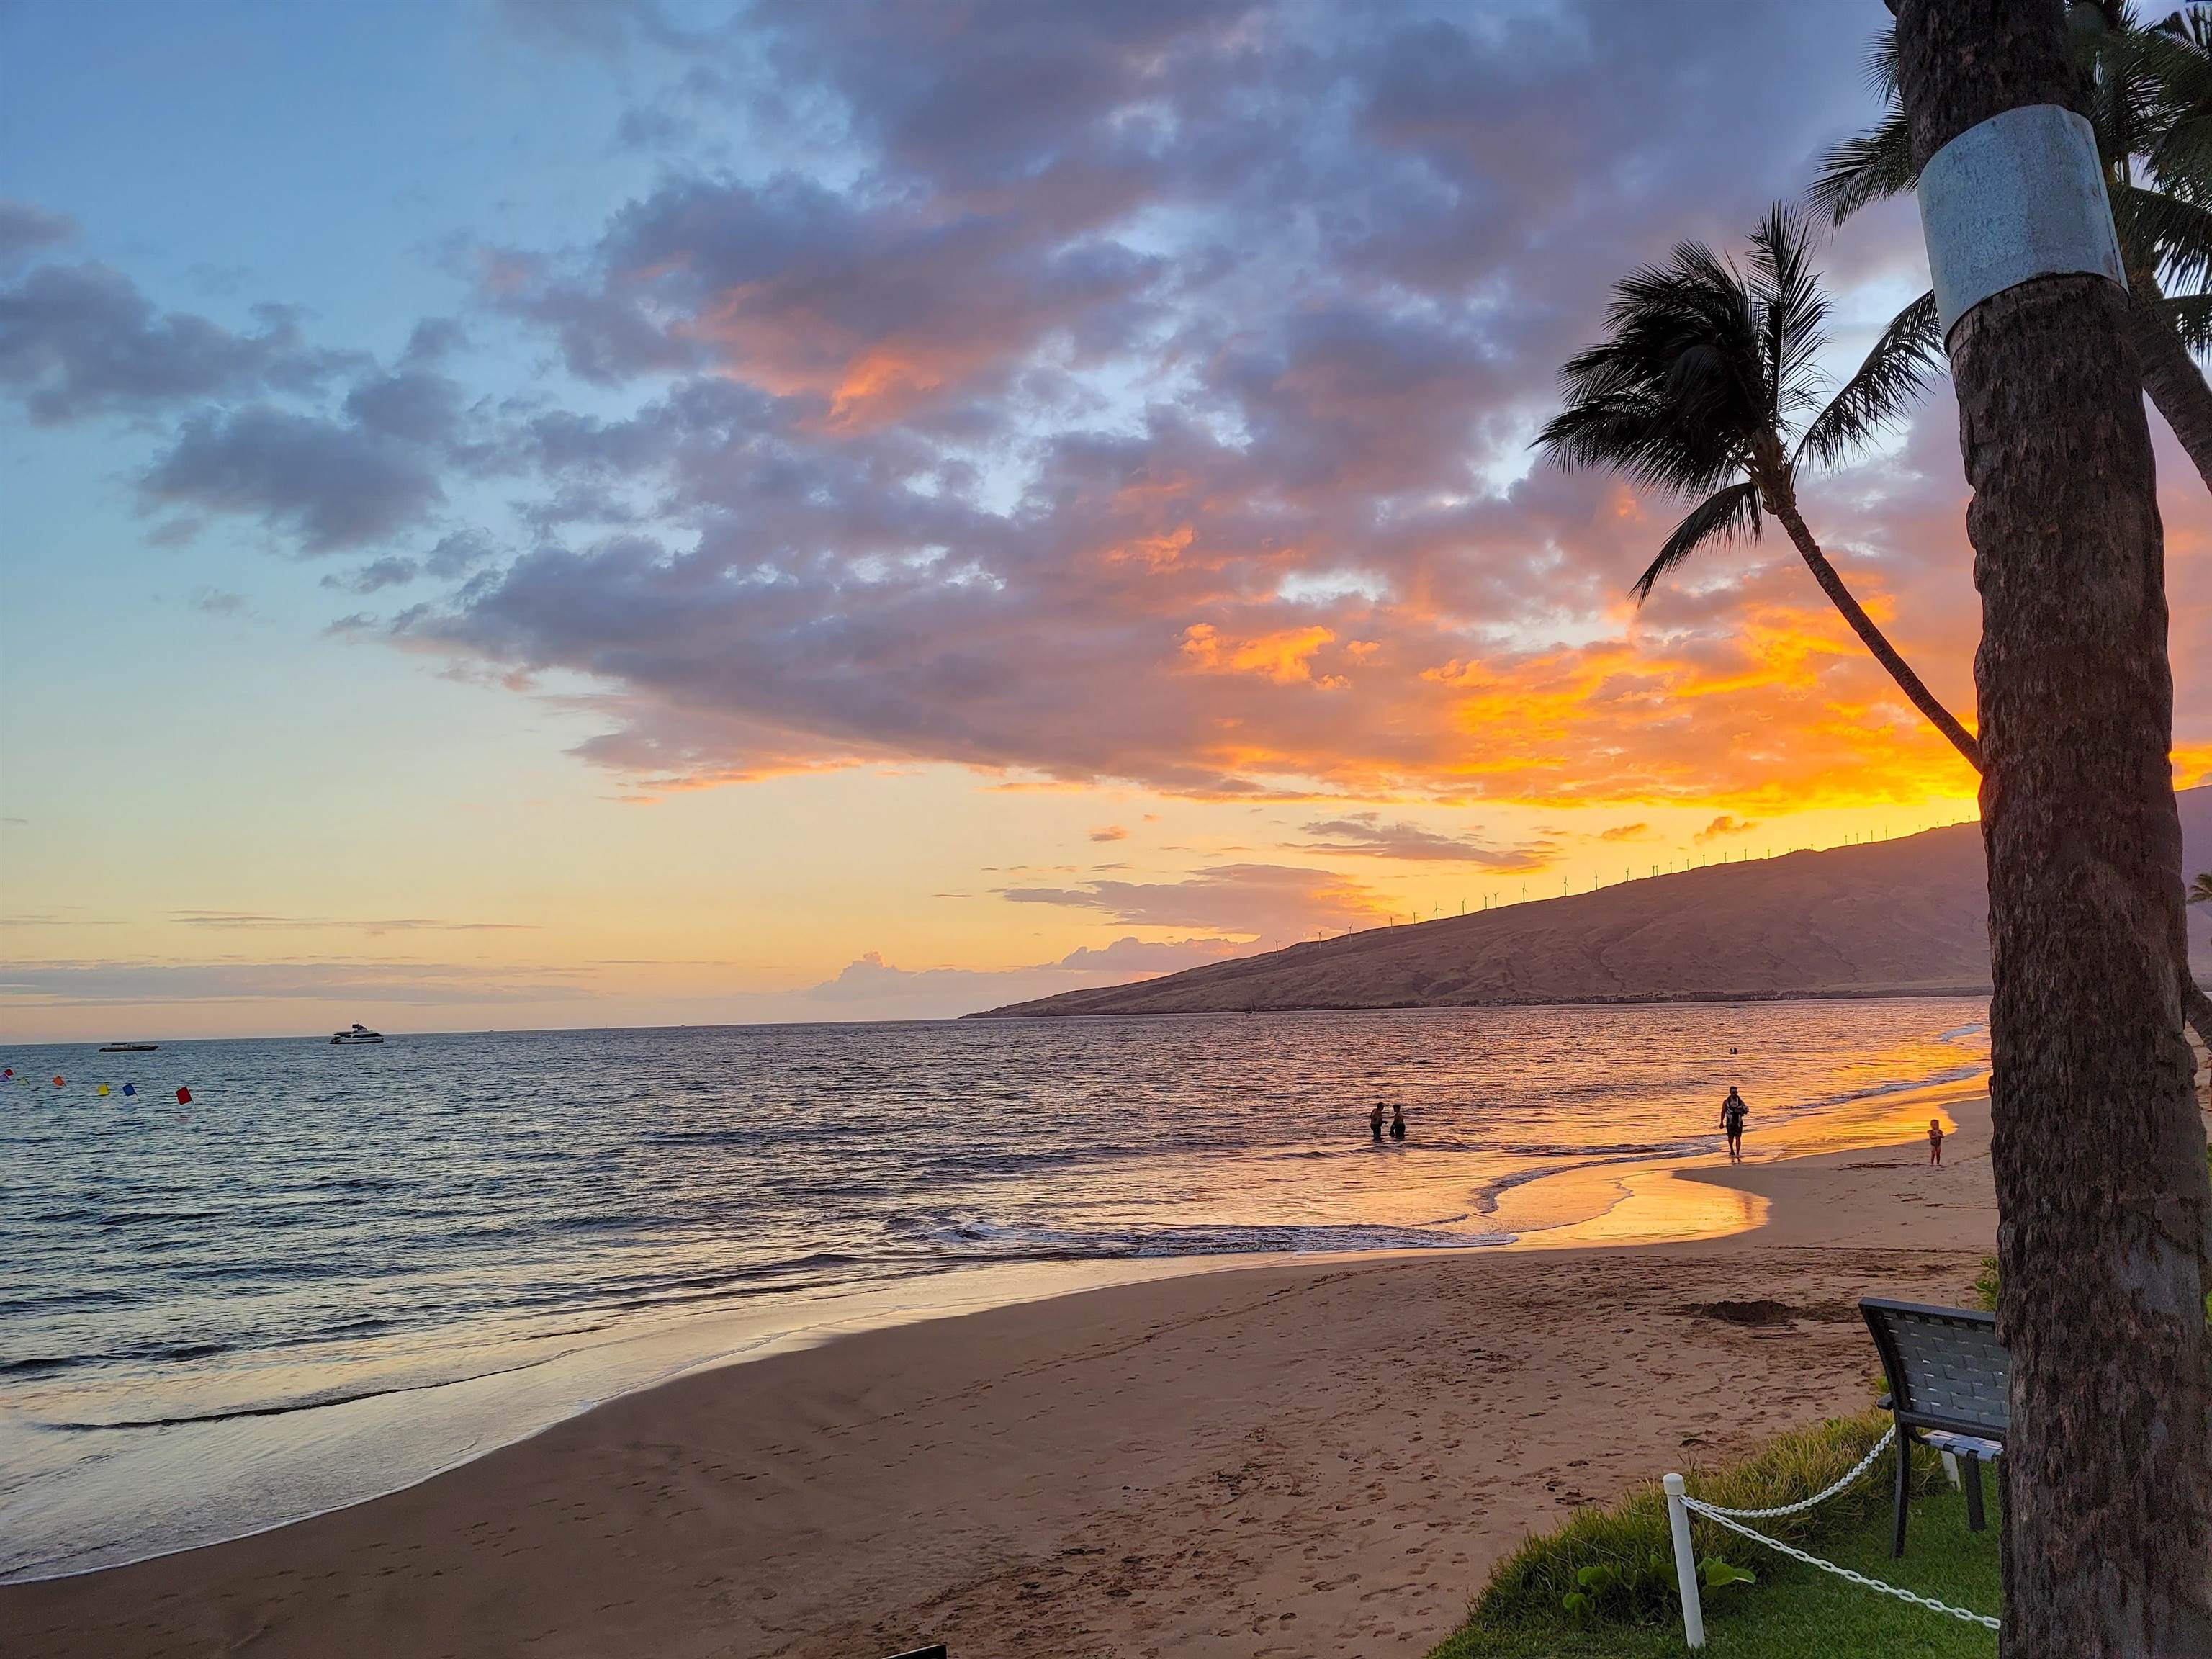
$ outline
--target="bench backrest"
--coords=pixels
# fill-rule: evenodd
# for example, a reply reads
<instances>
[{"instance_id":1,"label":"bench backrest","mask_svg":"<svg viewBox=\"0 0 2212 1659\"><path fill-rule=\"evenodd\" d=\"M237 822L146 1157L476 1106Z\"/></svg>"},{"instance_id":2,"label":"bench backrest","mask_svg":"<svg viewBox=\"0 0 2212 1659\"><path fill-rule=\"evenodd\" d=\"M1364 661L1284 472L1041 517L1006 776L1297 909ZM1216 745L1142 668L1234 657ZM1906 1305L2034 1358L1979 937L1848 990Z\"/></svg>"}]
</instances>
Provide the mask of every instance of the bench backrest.
<instances>
[{"instance_id":1,"label":"bench backrest","mask_svg":"<svg viewBox=\"0 0 2212 1659\"><path fill-rule=\"evenodd\" d=\"M1996 1339L1995 1316L1985 1312L1868 1297L1861 1300L1860 1309L1880 1352L1897 1414L1905 1425L2003 1439L2009 1422L2009 1358Z\"/></svg>"}]
</instances>

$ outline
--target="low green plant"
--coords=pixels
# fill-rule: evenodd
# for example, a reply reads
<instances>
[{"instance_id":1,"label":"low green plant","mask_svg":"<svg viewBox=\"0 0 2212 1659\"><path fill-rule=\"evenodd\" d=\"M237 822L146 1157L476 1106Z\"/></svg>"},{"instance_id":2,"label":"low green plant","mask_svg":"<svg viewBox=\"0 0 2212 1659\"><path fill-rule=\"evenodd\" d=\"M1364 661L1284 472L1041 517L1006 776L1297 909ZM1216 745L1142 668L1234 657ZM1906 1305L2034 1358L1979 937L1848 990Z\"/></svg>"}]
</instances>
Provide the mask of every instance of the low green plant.
<instances>
[{"instance_id":1,"label":"low green plant","mask_svg":"<svg viewBox=\"0 0 2212 1659\"><path fill-rule=\"evenodd\" d=\"M1561 1597L1561 1608L1578 1626L1601 1616L1608 1602L1617 1602L1626 1587L1620 1570L1613 1564L1595 1563L1581 1567L1575 1574L1577 1588ZM1698 1564L1699 1575L1705 1590L1718 1591L1735 1584L1756 1583L1756 1573L1718 1558L1708 1557ZM1671 1571L1671 1558L1647 1561L1647 1571Z\"/></svg>"},{"instance_id":2,"label":"low green plant","mask_svg":"<svg viewBox=\"0 0 2212 1659\"><path fill-rule=\"evenodd\" d=\"M1499 1626L1545 1622L1581 1627L1600 1623L1654 1624L1680 1617L1670 1532L1663 1492L1654 1485L1639 1489L1615 1506L1580 1510L1557 1529L1528 1541L1501 1565L1471 1609L1474 1624ZM1861 1460L1889 1425L1887 1413L1869 1413L1783 1435L1738 1464L1691 1476L1691 1494L1725 1508L1769 1508L1796 1502L1830 1486ZM1859 1523L1889 1501L1890 1482L1866 1477L1811 1512L1760 1522L1762 1531L1803 1547ZM1751 1546L1723 1529L1692 1518L1701 1580L1716 1592L1753 1586L1759 1579L1748 1563ZM1914 1459L1914 1490L1928 1492L1943 1481L1939 1459L1923 1453Z\"/></svg>"}]
</instances>

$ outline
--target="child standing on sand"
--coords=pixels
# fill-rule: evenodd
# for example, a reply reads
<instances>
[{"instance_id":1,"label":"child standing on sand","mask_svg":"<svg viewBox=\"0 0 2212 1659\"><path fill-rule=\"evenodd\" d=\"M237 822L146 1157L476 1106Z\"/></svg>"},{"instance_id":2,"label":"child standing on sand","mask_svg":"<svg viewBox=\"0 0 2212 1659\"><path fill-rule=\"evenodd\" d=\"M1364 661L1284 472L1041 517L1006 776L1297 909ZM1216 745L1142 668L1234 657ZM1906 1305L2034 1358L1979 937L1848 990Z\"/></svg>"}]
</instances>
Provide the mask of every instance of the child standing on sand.
<instances>
[{"instance_id":1,"label":"child standing on sand","mask_svg":"<svg viewBox=\"0 0 2212 1659\"><path fill-rule=\"evenodd\" d=\"M1940 1119L1931 1119L1928 1133L1930 1147L1929 1165L1940 1167L1942 1161L1942 1152L1944 1133Z\"/></svg>"}]
</instances>

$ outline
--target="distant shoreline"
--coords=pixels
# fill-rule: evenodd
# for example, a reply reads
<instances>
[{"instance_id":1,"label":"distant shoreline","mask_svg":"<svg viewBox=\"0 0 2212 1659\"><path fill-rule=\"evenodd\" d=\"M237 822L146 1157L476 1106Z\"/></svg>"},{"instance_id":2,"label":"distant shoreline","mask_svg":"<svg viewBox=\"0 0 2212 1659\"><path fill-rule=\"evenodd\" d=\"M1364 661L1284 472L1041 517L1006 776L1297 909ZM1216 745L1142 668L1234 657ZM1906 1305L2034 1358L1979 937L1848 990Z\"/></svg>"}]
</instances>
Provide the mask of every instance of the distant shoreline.
<instances>
[{"instance_id":1,"label":"distant shoreline","mask_svg":"<svg viewBox=\"0 0 2212 1659\"><path fill-rule=\"evenodd\" d=\"M1987 984L1850 988L1781 991L1678 992L1498 999L1472 1001L1291 1002L1165 1010L1097 1009L1018 1005L958 1016L961 1020L1038 1020L1073 1018L1176 1018L1266 1012L1392 1012L1502 1008L1539 1008L1726 1005L1825 1000L1875 1000L1990 997L1994 988Z\"/></svg>"}]
</instances>

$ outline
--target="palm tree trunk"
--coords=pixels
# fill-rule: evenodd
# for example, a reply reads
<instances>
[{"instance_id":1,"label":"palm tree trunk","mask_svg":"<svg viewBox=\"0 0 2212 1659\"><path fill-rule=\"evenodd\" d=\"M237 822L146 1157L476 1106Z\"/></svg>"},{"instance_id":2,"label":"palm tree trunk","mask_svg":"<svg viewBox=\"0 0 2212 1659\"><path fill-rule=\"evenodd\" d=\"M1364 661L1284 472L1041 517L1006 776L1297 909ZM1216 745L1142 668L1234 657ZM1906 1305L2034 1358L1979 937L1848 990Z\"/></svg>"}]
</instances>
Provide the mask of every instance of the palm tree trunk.
<instances>
[{"instance_id":1,"label":"palm tree trunk","mask_svg":"<svg viewBox=\"0 0 2212 1659\"><path fill-rule=\"evenodd\" d=\"M2154 276L2136 275L2126 319L2127 333L2139 362L2143 388L2176 435L2204 483L2212 489L2212 389L2171 323L2154 307L2159 293Z\"/></svg>"},{"instance_id":2,"label":"palm tree trunk","mask_svg":"<svg viewBox=\"0 0 2212 1659\"><path fill-rule=\"evenodd\" d=\"M2144 391L2162 415L2208 488L2212 488L2212 388L2171 322L2155 309L2155 301L2163 295L2154 272L2131 272L2126 330L2138 362ZM2185 939L2179 969L2185 1020L2209 1048L2212 1048L2212 1000L2196 984L2188 963Z\"/></svg>"},{"instance_id":3,"label":"palm tree trunk","mask_svg":"<svg viewBox=\"0 0 2212 1659\"><path fill-rule=\"evenodd\" d=\"M2212 1653L2212 1347L2203 1304L2212 1200L2180 1026L2181 841L2170 765L2172 697L2160 526L2140 370L2128 342L2130 298L2100 276L2044 276L1990 296L1960 319L1948 335L1984 630L1975 671L1986 767L1981 793L1990 898L1993 1158L1999 1203L2000 1332L2013 1360L2002 1531L2004 1659L2156 1659ZM1899 81L1917 166L1962 131L2022 104L2078 105L2083 88L2061 0L1899 0Z\"/></svg>"},{"instance_id":4,"label":"palm tree trunk","mask_svg":"<svg viewBox=\"0 0 2212 1659\"><path fill-rule=\"evenodd\" d=\"M2185 1018L2209 1050L2212 1050L2212 999L2196 981L2188 964L2185 939L2179 975Z\"/></svg>"},{"instance_id":5,"label":"palm tree trunk","mask_svg":"<svg viewBox=\"0 0 2212 1659\"><path fill-rule=\"evenodd\" d=\"M1946 737L1978 774L1984 769L1979 744L1934 696L1860 605L1823 553L1787 493L1778 492L1769 499L1768 508L1780 520L1822 590L1916 708Z\"/></svg>"},{"instance_id":6,"label":"palm tree trunk","mask_svg":"<svg viewBox=\"0 0 2212 1659\"><path fill-rule=\"evenodd\" d=\"M2139 363L2143 389L2167 422L2208 488L2212 488L2212 389L2171 322L2155 309L2155 301L2163 296L2154 272L2133 271L2125 328ZM2179 962L2185 1018L2209 1048L2212 1048L2212 1000L2195 982L2188 963L2185 938Z\"/></svg>"}]
</instances>

